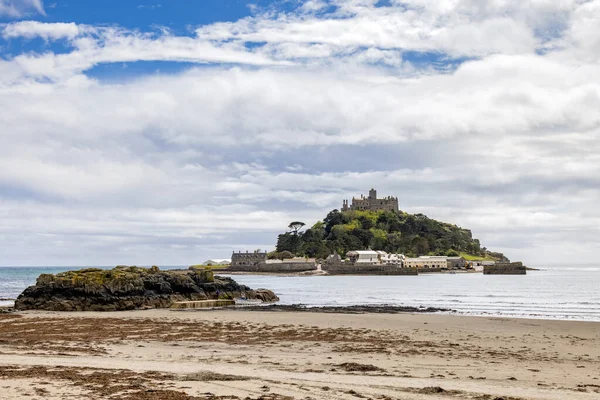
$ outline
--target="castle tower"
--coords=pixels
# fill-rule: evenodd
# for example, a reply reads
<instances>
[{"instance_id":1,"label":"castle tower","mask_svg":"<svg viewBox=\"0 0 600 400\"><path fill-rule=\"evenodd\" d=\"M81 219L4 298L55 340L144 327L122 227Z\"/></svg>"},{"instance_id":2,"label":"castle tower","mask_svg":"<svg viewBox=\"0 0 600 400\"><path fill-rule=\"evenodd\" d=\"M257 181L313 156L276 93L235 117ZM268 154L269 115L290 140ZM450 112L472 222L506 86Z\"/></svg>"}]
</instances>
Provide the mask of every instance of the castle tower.
<instances>
[{"instance_id":1,"label":"castle tower","mask_svg":"<svg viewBox=\"0 0 600 400\"><path fill-rule=\"evenodd\" d=\"M348 200L346 199L347 200L343 200L342 211L348 211L349 209Z\"/></svg>"},{"instance_id":2,"label":"castle tower","mask_svg":"<svg viewBox=\"0 0 600 400\"><path fill-rule=\"evenodd\" d=\"M376 200L377 198L377 192L376 190L372 188L369 192L369 200Z\"/></svg>"}]
</instances>

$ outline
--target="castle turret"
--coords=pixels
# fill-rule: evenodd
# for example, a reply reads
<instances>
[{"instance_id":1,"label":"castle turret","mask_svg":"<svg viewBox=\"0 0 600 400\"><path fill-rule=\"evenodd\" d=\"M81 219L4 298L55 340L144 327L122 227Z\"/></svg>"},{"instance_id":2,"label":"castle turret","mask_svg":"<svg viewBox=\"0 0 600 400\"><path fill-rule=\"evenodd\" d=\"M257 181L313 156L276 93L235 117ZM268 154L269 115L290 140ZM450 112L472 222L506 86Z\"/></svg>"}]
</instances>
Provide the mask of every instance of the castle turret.
<instances>
[{"instance_id":1,"label":"castle turret","mask_svg":"<svg viewBox=\"0 0 600 400\"><path fill-rule=\"evenodd\" d=\"M348 211L349 209L348 200L346 199L347 200L343 200L342 211Z\"/></svg>"},{"instance_id":2,"label":"castle turret","mask_svg":"<svg viewBox=\"0 0 600 400\"><path fill-rule=\"evenodd\" d=\"M372 188L369 192L369 200L376 200L377 198L377 192L376 190Z\"/></svg>"}]
</instances>

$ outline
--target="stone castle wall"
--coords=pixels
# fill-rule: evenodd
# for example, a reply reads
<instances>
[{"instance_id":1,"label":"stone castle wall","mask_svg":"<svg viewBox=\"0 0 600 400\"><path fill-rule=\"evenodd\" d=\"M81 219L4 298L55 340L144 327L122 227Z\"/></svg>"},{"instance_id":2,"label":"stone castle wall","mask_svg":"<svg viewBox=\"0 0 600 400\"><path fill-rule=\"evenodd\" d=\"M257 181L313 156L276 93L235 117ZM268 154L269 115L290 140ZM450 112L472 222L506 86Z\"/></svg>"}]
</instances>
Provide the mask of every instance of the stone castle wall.
<instances>
[{"instance_id":1,"label":"stone castle wall","mask_svg":"<svg viewBox=\"0 0 600 400\"><path fill-rule=\"evenodd\" d=\"M323 264L322 269L332 275L342 275L346 274L361 275L361 274L368 275L418 275L418 270L415 268L400 268L396 265L388 264Z\"/></svg>"},{"instance_id":2,"label":"stone castle wall","mask_svg":"<svg viewBox=\"0 0 600 400\"><path fill-rule=\"evenodd\" d=\"M233 264L226 270L237 272L263 272L284 273L299 272L312 271L317 269L317 264L314 262L291 262L271 263L261 262L253 265L238 265L234 266Z\"/></svg>"},{"instance_id":3,"label":"stone castle wall","mask_svg":"<svg viewBox=\"0 0 600 400\"><path fill-rule=\"evenodd\" d=\"M520 262L515 262L507 263L501 262L494 265L484 266L483 274L488 275L526 275L526 267Z\"/></svg>"},{"instance_id":4,"label":"stone castle wall","mask_svg":"<svg viewBox=\"0 0 600 400\"><path fill-rule=\"evenodd\" d=\"M347 200L343 200L341 211L355 210L360 211L376 211L380 210L391 211L398 211L399 207L398 198L396 197L389 196L385 198L377 198L377 191L374 189L370 189L368 197L362 197L359 199L353 198L351 204Z\"/></svg>"},{"instance_id":5,"label":"stone castle wall","mask_svg":"<svg viewBox=\"0 0 600 400\"><path fill-rule=\"evenodd\" d=\"M236 267L251 266L258 263L265 262L267 259L267 252L260 252L256 251L251 253L249 252L241 253L243 252L233 252L231 259L231 266Z\"/></svg>"},{"instance_id":6,"label":"stone castle wall","mask_svg":"<svg viewBox=\"0 0 600 400\"><path fill-rule=\"evenodd\" d=\"M430 273L436 272L440 272L443 270L440 268L419 268L419 272L422 273L427 273L432 272Z\"/></svg>"}]
</instances>

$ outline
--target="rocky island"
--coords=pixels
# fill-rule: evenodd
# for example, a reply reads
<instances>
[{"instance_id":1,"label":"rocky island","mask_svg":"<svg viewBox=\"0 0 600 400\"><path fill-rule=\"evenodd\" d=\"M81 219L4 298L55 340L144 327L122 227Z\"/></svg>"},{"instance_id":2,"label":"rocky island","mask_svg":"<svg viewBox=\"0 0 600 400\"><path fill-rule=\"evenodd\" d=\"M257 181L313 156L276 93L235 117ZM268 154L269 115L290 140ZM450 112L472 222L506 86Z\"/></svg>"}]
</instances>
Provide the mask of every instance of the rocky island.
<instances>
[{"instance_id":1,"label":"rocky island","mask_svg":"<svg viewBox=\"0 0 600 400\"><path fill-rule=\"evenodd\" d=\"M21 310L78 311L116 311L146 308L170 308L175 302L226 299L234 299L240 297L268 302L279 301L278 297L271 291L266 289L253 289L239 284L230 278L215 276L212 271L203 268L191 267L186 270L172 270L162 271L158 267L144 268L132 266L119 266L110 270L91 268L54 274L43 274L38 277L36 284L27 288L15 301L15 309Z\"/></svg>"},{"instance_id":2,"label":"rocky island","mask_svg":"<svg viewBox=\"0 0 600 400\"><path fill-rule=\"evenodd\" d=\"M399 209L398 198L391 196L378 198L376 189L371 189L368 196L343 201L341 210L335 209L328 213L323 220L317 222L307 229L303 221L292 221L288 226L288 231L278 235L275 251L233 251L227 271L233 273L358 275L393 275L412 276L424 273L484 272L488 275L525 275L527 270L521 262L511 262L503 253L490 251L474 238L471 231L453 224L432 219L422 214L410 214Z\"/></svg>"}]
</instances>

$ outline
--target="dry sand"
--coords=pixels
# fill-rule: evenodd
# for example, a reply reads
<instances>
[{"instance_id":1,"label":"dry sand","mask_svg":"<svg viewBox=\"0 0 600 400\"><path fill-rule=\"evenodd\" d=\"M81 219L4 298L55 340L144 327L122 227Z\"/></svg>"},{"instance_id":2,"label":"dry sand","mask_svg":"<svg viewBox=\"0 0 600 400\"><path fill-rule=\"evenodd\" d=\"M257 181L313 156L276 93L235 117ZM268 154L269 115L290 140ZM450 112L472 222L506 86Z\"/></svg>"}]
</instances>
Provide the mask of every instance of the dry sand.
<instances>
[{"instance_id":1,"label":"dry sand","mask_svg":"<svg viewBox=\"0 0 600 400\"><path fill-rule=\"evenodd\" d=\"M600 399L600 323L410 314L340 314L281 312L245 312L225 310L200 311L149 310L114 313L74 313L28 312L0 316L0 399L7 399L323 399L476 399L480 400L551 399Z\"/></svg>"}]
</instances>

